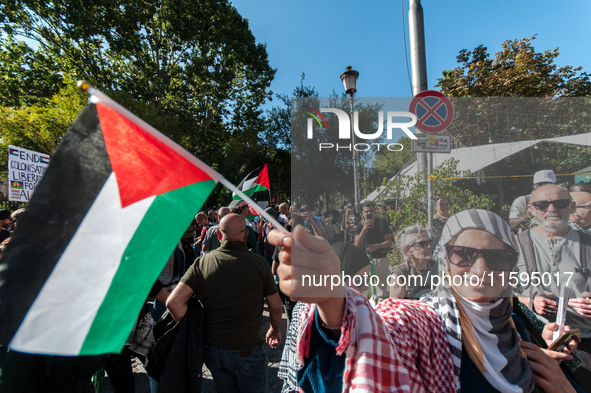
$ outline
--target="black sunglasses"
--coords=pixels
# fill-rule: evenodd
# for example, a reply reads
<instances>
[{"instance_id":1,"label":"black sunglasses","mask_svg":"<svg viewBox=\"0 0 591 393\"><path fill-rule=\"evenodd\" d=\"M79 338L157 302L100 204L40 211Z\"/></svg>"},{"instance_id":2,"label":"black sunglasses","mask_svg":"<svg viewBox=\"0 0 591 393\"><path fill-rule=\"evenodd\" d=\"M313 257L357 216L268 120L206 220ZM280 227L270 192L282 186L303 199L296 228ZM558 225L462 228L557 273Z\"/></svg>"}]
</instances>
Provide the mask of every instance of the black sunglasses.
<instances>
[{"instance_id":1,"label":"black sunglasses","mask_svg":"<svg viewBox=\"0 0 591 393\"><path fill-rule=\"evenodd\" d=\"M487 265L491 269L501 271L511 271L516 266L518 259L518 251L499 249L479 249L463 246L445 245L449 261L456 266L464 267L468 267L473 265L479 255L482 255Z\"/></svg>"},{"instance_id":2,"label":"black sunglasses","mask_svg":"<svg viewBox=\"0 0 591 393\"><path fill-rule=\"evenodd\" d=\"M413 245L418 245L422 248L426 248L426 247L431 245L431 240L423 240L425 241L415 242L414 242L408 245L408 247L415 246Z\"/></svg>"},{"instance_id":3,"label":"black sunglasses","mask_svg":"<svg viewBox=\"0 0 591 393\"><path fill-rule=\"evenodd\" d=\"M591 205L582 205L580 206L576 206L576 208L591 208Z\"/></svg>"},{"instance_id":4,"label":"black sunglasses","mask_svg":"<svg viewBox=\"0 0 591 393\"><path fill-rule=\"evenodd\" d=\"M571 204L571 200L569 199L557 199L559 200L549 201L538 201L530 203L538 210L545 211L546 211L550 205L551 204L557 209L565 209Z\"/></svg>"}]
</instances>

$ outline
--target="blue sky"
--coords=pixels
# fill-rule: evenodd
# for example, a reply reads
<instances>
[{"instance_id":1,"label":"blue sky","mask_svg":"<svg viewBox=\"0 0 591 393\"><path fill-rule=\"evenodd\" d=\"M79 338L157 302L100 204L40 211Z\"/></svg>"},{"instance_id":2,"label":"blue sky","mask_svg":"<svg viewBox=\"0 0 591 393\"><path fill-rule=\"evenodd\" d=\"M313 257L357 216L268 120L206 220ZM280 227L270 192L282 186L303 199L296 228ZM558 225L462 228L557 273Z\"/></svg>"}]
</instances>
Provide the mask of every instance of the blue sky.
<instances>
[{"instance_id":1,"label":"blue sky","mask_svg":"<svg viewBox=\"0 0 591 393\"><path fill-rule=\"evenodd\" d=\"M328 96L334 89L339 94L344 91L339 76L349 65L360 73L357 95L365 97L403 97L412 95L406 65L402 19L404 15L404 32L408 46L408 14L409 0L404 0L404 13L401 9L401 1L369 0L363 3L356 1L300 1L232 0L232 4L247 19L258 42L267 44L270 65L278 70L270 89L275 93L290 94L299 83L302 72L306 74L305 85L314 86L321 96ZM588 18L591 13L591 1L579 0L562 3L546 0L501 0L493 1L471 0L423 0L427 58L427 73L429 88L433 88L444 69L451 69L457 66L456 57L461 49L472 50L480 44L487 46L490 54L500 50L504 41L537 35L534 45L538 52L559 47L561 53L556 62L560 66L568 65L579 66L591 74L591 31ZM265 107L280 105L276 99Z\"/></svg>"}]
</instances>

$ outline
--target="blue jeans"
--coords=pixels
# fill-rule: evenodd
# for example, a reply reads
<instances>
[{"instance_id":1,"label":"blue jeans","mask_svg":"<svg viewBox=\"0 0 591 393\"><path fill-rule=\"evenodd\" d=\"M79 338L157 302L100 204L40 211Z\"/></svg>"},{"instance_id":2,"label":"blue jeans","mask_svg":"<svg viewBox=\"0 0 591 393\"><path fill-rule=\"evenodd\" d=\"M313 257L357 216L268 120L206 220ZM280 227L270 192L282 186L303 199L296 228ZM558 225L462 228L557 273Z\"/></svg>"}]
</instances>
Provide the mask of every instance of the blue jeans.
<instances>
[{"instance_id":1,"label":"blue jeans","mask_svg":"<svg viewBox=\"0 0 591 393\"><path fill-rule=\"evenodd\" d=\"M268 393L268 360L267 355L262 345L247 351L232 351L220 348L214 345L208 344L204 355L205 363L212 375L218 393L233 393L237 392L244 393Z\"/></svg>"}]
</instances>

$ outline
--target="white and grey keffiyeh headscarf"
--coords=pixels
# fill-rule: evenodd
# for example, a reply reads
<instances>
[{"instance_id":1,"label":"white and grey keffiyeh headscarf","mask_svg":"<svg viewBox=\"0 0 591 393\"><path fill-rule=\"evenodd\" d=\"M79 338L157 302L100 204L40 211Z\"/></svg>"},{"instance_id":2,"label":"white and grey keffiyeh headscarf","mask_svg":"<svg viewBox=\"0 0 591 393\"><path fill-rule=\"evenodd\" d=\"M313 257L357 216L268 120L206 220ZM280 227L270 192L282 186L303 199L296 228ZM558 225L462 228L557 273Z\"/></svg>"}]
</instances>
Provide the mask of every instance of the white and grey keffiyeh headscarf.
<instances>
[{"instance_id":1,"label":"white and grey keffiyeh headscarf","mask_svg":"<svg viewBox=\"0 0 591 393\"><path fill-rule=\"evenodd\" d=\"M481 350L483 375L494 388L503 392L520 392L530 393L536 388L527 358L521 357L520 340L511 319L512 307L511 298L513 289L507 285L501 294L495 301L488 303L476 303L455 295L453 289L446 285L442 285L421 299L432 306L439 316L445 328L452 356L458 392L460 391L460 378L462 351L462 341L461 310L471 323L477 345ZM448 274L449 271L445 246L452 238L465 229L471 228L484 230L494 235L514 250L518 251L510 226L499 216L489 211L478 209L473 209L460 212L449 218L441 233L441 237L433 253L434 259L438 265L440 274ZM470 335L466 330L465 335Z\"/></svg>"}]
</instances>

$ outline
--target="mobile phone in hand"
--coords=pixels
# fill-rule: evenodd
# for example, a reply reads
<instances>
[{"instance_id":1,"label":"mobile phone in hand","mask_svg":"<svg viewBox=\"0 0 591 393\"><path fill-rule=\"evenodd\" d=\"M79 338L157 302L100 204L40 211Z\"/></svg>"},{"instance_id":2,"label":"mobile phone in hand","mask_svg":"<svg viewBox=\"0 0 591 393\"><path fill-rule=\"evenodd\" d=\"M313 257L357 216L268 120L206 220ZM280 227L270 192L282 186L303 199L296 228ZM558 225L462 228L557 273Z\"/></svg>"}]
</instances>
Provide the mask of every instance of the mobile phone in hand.
<instances>
[{"instance_id":1,"label":"mobile phone in hand","mask_svg":"<svg viewBox=\"0 0 591 393\"><path fill-rule=\"evenodd\" d=\"M370 220L373 219L373 215L372 213L368 213L366 217L366 219Z\"/></svg>"},{"instance_id":2,"label":"mobile phone in hand","mask_svg":"<svg viewBox=\"0 0 591 393\"><path fill-rule=\"evenodd\" d=\"M572 329L567 332L563 332L561 336L551 344L548 348L550 350L560 352L577 336L581 333L581 329Z\"/></svg>"}]
</instances>

